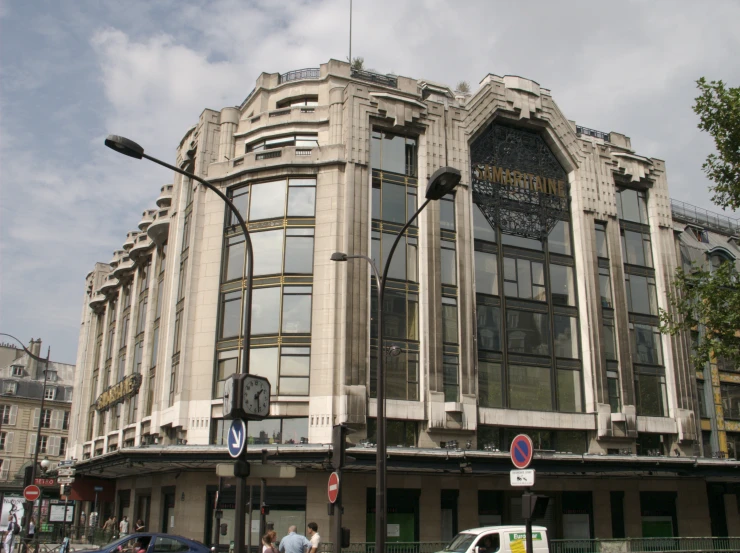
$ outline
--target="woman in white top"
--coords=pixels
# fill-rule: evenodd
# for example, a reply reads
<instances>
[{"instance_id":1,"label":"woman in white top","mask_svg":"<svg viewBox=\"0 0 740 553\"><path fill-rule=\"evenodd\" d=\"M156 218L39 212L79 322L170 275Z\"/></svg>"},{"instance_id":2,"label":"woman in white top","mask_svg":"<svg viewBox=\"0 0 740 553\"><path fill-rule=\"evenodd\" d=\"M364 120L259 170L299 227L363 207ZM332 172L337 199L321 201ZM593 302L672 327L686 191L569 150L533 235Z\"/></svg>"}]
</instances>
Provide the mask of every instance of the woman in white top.
<instances>
[{"instance_id":1,"label":"woman in white top","mask_svg":"<svg viewBox=\"0 0 740 553\"><path fill-rule=\"evenodd\" d=\"M278 553L277 549L273 543L273 536L269 532L263 536L262 539L263 546L262 553Z\"/></svg>"}]
</instances>

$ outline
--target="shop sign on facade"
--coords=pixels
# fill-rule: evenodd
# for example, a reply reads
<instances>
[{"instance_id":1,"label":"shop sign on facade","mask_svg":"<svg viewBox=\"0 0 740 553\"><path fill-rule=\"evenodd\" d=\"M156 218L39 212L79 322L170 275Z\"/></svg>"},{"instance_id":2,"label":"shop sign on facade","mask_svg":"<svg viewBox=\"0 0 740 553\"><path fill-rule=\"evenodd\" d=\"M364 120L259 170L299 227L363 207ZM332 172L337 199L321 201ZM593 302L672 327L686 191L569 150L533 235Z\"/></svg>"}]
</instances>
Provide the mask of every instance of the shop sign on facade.
<instances>
[{"instance_id":1,"label":"shop sign on facade","mask_svg":"<svg viewBox=\"0 0 740 553\"><path fill-rule=\"evenodd\" d=\"M97 399L94 406L99 413L105 411L137 393L141 385L142 378L140 374L134 373L126 377L117 383L105 390Z\"/></svg>"}]
</instances>

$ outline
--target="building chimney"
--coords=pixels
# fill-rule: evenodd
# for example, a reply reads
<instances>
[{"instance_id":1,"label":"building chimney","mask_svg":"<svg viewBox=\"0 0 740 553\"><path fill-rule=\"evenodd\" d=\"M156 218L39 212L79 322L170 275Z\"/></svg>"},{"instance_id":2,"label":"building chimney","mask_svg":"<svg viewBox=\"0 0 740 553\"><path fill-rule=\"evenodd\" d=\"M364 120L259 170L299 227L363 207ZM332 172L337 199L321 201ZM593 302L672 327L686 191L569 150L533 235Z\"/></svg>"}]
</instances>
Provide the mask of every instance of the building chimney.
<instances>
[{"instance_id":1,"label":"building chimney","mask_svg":"<svg viewBox=\"0 0 740 553\"><path fill-rule=\"evenodd\" d=\"M27 368L28 373L31 377L35 379L39 379L39 373L41 369L38 362L34 359L29 356L29 360ZM41 343L42 343L40 339L36 340L32 338L30 341L28 348L30 352L37 356L40 356L41 347Z\"/></svg>"}]
</instances>

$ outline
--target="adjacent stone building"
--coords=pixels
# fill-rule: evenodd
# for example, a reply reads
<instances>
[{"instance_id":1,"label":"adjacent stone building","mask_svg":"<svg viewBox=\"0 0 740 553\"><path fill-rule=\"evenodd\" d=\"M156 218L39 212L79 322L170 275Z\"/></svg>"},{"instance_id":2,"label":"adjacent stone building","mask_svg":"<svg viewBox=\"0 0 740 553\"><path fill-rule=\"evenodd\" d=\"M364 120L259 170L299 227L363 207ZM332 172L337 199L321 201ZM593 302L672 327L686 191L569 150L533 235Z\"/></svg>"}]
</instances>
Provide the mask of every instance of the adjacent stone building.
<instances>
[{"instance_id":1,"label":"adjacent stone building","mask_svg":"<svg viewBox=\"0 0 740 553\"><path fill-rule=\"evenodd\" d=\"M48 459L52 470L58 461L65 458L68 453L70 420L75 372L75 365L49 361L46 387L44 381L45 363L34 360L22 350L7 344L0 344L0 494L3 499L3 514L7 515L13 505L21 501L24 482L24 471L32 462L39 427L41 423L41 437L38 460ZM44 486L44 496L48 499L59 498L59 485ZM42 341L31 339L28 350L40 357L46 357L41 352ZM4 516L1 525L7 525L7 516ZM44 396L44 410L39 404ZM43 482L56 482L47 478ZM39 469L38 477L44 476Z\"/></svg>"},{"instance_id":2,"label":"adjacent stone building","mask_svg":"<svg viewBox=\"0 0 740 553\"><path fill-rule=\"evenodd\" d=\"M520 522L520 493L509 486L508 444L518 432L530 434L536 446L537 491L552 497L544 523L557 538L739 534L737 460L703 455L696 370L689 363L690 336L664 337L658 330L658 308L668 309L666 294L681 259L664 161L638 155L625 134L596 132L567 119L547 89L526 78L488 74L473 95L455 95L448 87L430 81L351 70L348 64L332 60L316 69L262 75L241 106L205 111L178 144L175 164L213 182L230 196L248 222L255 253L251 371L269 378L272 388L271 418L249 425L249 454L255 461L297 466L293 480L267 480L266 498L277 533L312 519L328 531L325 493L332 424L350 426L353 462L344 475L345 524L360 543L374 536L375 391L377 290L365 261L331 262L332 252L371 256L380 265L402 226L423 200L428 177L441 166L454 166L464 175L456 193L430 204L402 239L393 257L383 304L385 342L380 354L397 345L403 354L387 357L390 541L443 541L461 529L486 524ZM150 530L170 531L213 543L216 490L215 463L228 460L221 398L224 379L239 369L243 339L245 242L237 223L217 195L176 174L109 263L98 263L86 279L72 433L79 474L111 479L116 485L116 514L143 519ZM225 480L218 496L230 536L233 529L233 488ZM728 241L728 255L740 256L736 241Z\"/></svg>"}]
</instances>

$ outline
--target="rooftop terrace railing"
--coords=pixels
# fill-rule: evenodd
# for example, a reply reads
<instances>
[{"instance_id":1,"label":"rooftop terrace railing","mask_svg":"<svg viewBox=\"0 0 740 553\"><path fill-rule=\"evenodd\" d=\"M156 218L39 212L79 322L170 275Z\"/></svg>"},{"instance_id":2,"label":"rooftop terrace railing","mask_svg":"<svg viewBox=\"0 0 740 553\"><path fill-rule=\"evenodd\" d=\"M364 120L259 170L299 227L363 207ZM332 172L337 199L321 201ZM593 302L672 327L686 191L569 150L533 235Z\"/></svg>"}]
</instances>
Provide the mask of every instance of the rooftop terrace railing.
<instances>
[{"instance_id":1,"label":"rooftop terrace railing","mask_svg":"<svg viewBox=\"0 0 740 553\"><path fill-rule=\"evenodd\" d=\"M368 71L351 69L351 77L380 85L394 88L398 88L398 81L396 77L389 75L384 75Z\"/></svg>"},{"instance_id":2,"label":"rooftop terrace railing","mask_svg":"<svg viewBox=\"0 0 740 553\"><path fill-rule=\"evenodd\" d=\"M600 131L577 125L576 128L576 133L579 134L593 137L599 139L605 140L606 142L610 142L610 133L607 133Z\"/></svg>"},{"instance_id":3,"label":"rooftop terrace railing","mask_svg":"<svg viewBox=\"0 0 740 553\"><path fill-rule=\"evenodd\" d=\"M735 219L722 214L714 213L702 208L680 201L671 199L671 206L673 219L682 222L694 224L706 229L713 230L726 234L740 234L740 219Z\"/></svg>"},{"instance_id":4,"label":"rooftop terrace railing","mask_svg":"<svg viewBox=\"0 0 740 553\"><path fill-rule=\"evenodd\" d=\"M286 82L299 80L316 79L320 79L320 68L306 68L287 72L279 75L278 84L282 84Z\"/></svg>"}]
</instances>

